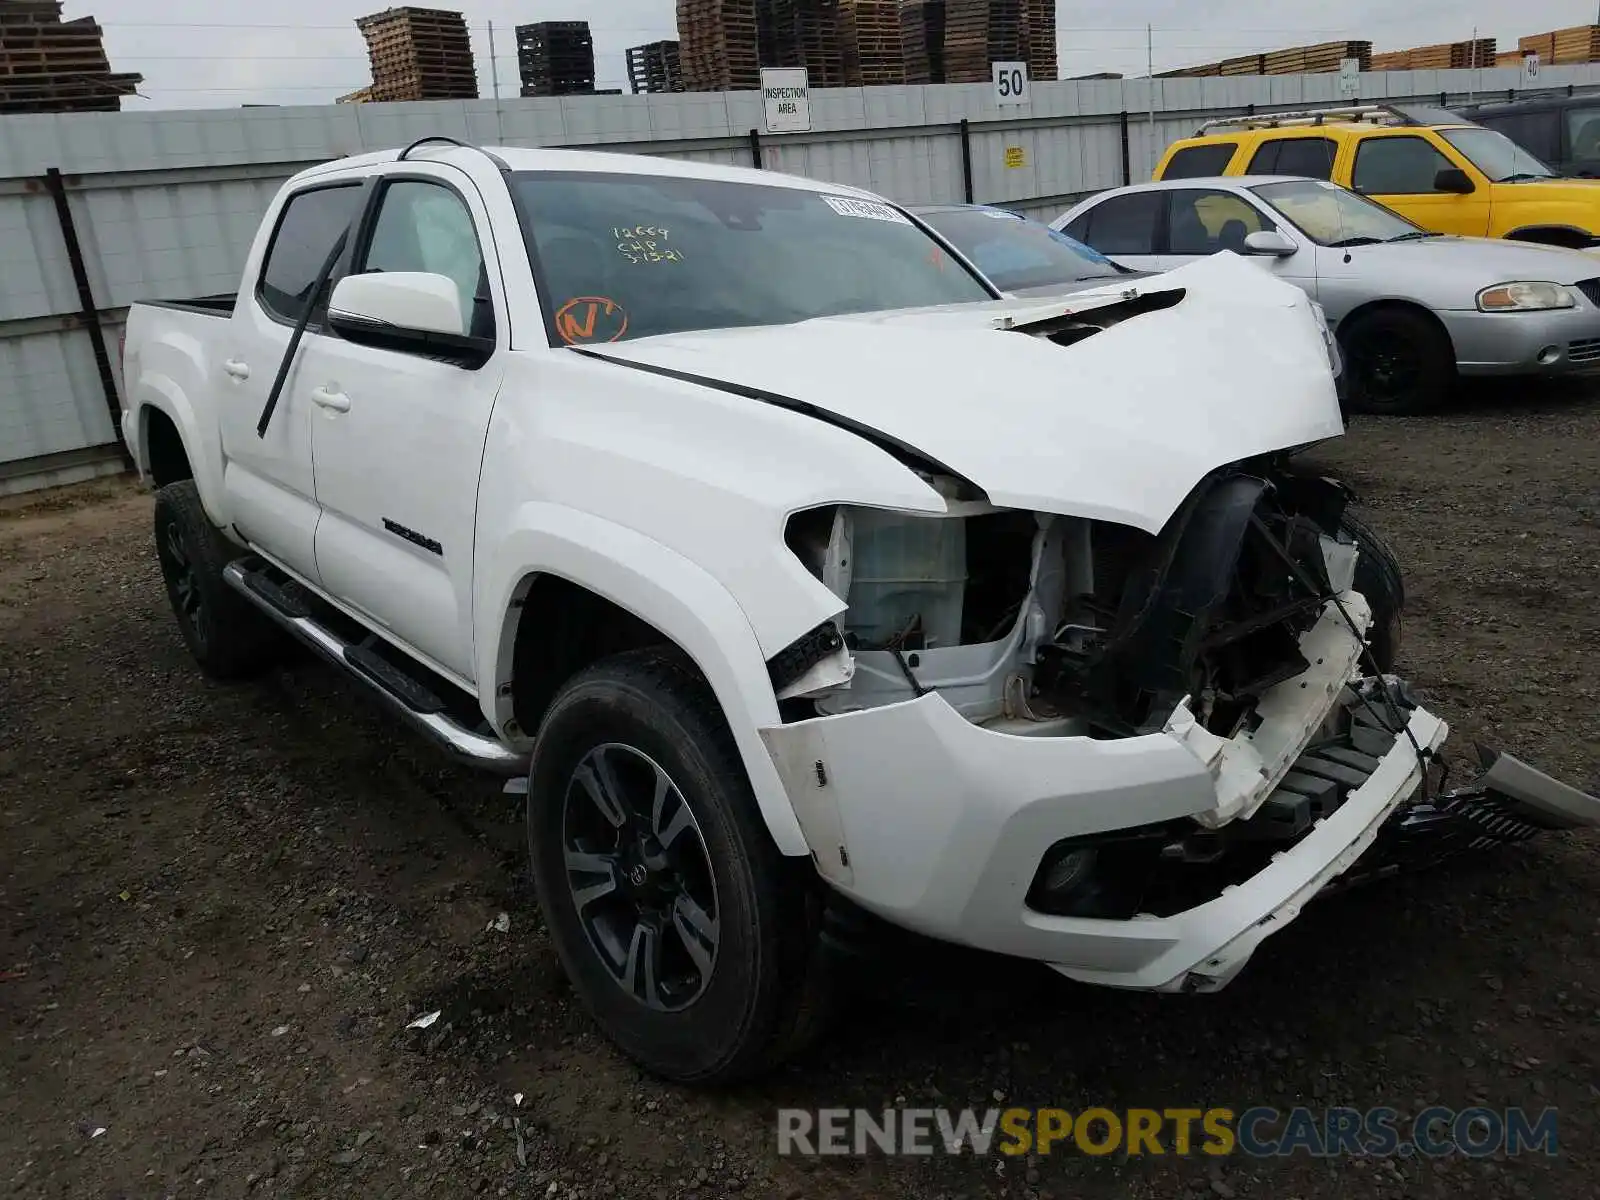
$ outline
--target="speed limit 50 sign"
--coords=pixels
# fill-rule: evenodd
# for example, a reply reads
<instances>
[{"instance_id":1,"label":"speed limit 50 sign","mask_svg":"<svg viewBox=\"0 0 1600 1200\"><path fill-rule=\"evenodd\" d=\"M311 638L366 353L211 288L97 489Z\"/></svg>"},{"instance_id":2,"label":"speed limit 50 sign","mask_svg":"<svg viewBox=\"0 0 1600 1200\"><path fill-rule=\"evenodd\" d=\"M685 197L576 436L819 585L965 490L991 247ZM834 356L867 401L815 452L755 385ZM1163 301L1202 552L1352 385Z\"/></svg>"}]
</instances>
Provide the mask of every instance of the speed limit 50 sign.
<instances>
[{"instance_id":1,"label":"speed limit 50 sign","mask_svg":"<svg viewBox=\"0 0 1600 1200\"><path fill-rule=\"evenodd\" d=\"M996 103L1003 106L1010 105L1025 105L1030 102L1028 69L1026 62L992 62Z\"/></svg>"}]
</instances>

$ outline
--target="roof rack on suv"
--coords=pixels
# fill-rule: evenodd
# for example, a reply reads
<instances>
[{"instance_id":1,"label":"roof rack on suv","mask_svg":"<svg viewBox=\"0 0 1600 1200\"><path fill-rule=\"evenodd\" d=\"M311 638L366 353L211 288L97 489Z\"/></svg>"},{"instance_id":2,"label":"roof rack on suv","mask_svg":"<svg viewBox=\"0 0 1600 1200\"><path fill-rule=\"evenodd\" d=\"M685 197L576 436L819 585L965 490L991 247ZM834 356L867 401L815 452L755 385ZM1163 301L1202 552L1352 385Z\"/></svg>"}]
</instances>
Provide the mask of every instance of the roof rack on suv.
<instances>
[{"instance_id":1,"label":"roof rack on suv","mask_svg":"<svg viewBox=\"0 0 1600 1200\"><path fill-rule=\"evenodd\" d=\"M1332 122L1383 125L1415 125L1425 123L1400 107L1386 104L1363 105L1264 113L1216 119L1204 123L1194 136L1200 136L1222 129L1254 129L1315 126Z\"/></svg>"}]
</instances>

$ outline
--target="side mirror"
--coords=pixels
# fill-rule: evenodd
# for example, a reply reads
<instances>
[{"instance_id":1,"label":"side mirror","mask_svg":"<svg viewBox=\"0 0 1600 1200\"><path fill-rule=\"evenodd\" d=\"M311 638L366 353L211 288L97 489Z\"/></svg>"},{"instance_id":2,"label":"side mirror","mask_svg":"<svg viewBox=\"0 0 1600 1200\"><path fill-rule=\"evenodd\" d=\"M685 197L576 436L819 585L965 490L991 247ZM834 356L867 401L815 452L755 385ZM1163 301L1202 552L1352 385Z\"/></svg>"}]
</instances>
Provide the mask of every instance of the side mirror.
<instances>
[{"instance_id":1,"label":"side mirror","mask_svg":"<svg viewBox=\"0 0 1600 1200\"><path fill-rule=\"evenodd\" d=\"M1280 230L1262 230L1248 234L1243 242L1246 254L1279 257L1288 257L1298 252L1298 245Z\"/></svg>"},{"instance_id":2,"label":"side mirror","mask_svg":"<svg viewBox=\"0 0 1600 1200\"><path fill-rule=\"evenodd\" d=\"M1465 171L1457 166L1439 169L1434 180L1434 190L1438 192L1458 194L1472 194L1475 190L1475 186Z\"/></svg>"},{"instance_id":3,"label":"side mirror","mask_svg":"<svg viewBox=\"0 0 1600 1200\"><path fill-rule=\"evenodd\" d=\"M349 341L384 349L431 355L467 367L478 368L494 353L495 340L469 335L456 283L445 275L425 272L377 272L346 276L335 286L328 307L328 326Z\"/></svg>"}]
</instances>

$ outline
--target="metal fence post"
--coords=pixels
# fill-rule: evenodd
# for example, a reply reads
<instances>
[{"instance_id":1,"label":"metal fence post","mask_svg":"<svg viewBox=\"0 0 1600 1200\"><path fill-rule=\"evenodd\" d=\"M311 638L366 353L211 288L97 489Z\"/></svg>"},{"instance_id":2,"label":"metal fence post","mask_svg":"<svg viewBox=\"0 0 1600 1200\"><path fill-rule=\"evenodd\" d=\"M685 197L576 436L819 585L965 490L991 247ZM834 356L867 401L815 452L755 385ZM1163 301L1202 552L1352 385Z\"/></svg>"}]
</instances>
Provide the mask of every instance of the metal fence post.
<instances>
[{"instance_id":1,"label":"metal fence post","mask_svg":"<svg viewBox=\"0 0 1600 1200\"><path fill-rule=\"evenodd\" d=\"M134 463L121 428L121 406L111 362L69 201L63 176L58 167L49 167L44 182L52 198L78 295L81 322L89 336L115 441L126 464L133 468Z\"/></svg>"},{"instance_id":2,"label":"metal fence post","mask_svg":"<svg viewBox=\"0 0 1600 1200\"><path fill-rule=\"evenodd\" d=\"M753 167L757 169L763 169L763 154L759 128L751 128L748 135L750 152Z\"/></svg>"},{"instance_id":3,"label":"metal fence post","mask_svg":"<svg viewBox=\"0 0 1600 1200\"><path fill-rule=\"evenodd\" d=\"M970 204L975 203L970 131L970 120L963 117L959 123L959 134L962 162L964 197L966 203Z\"/></svg>"}]
</instances>

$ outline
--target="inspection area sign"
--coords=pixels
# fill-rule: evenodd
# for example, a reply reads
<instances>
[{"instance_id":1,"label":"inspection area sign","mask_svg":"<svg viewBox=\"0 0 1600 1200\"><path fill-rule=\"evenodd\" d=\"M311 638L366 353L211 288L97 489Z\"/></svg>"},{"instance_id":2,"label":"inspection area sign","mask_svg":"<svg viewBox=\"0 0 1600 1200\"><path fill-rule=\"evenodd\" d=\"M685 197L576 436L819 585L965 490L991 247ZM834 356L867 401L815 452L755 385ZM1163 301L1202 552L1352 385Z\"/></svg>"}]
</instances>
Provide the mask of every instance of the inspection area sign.
<instances>
[{"instance_id":1,"label":"inspection area sign","mask_svg":"<svg viewBox=\"0 0 1600 1200\"><path fill-rule=\"evenodd\" d=\"M760 73L765 112L766 132L771 133L809 132L812 128L809 101L808 71L804 68L762 68Z\"/></svg>"}]
</instances>

